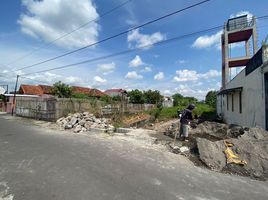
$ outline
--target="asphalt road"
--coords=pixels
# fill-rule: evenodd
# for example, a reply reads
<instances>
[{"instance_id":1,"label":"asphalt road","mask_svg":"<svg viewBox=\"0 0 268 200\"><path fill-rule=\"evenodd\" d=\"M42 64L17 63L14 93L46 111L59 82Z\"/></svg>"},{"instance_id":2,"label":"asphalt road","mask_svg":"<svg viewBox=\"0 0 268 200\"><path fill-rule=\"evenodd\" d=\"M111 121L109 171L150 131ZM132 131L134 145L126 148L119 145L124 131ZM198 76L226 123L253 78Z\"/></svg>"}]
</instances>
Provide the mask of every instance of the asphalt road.
<instances>
[{"instance_id":1,"label":"asphalt road","mask_svg":"<svg viewBox=\"0 0 268 200\"><path fill-rule=\"evenodd\" d=\"M244 200L249 199L268 200L268 183L252 180L248 178L218 173L196 167L183 157L160 151L135 145L127 141L117 141L108 137L78 135L57 131L50 130L12 120L7 120L0 117L0 200L48 200L52 199L63 200L173 200L197 200L240 199Z\"/></svg>"}]
</instances>

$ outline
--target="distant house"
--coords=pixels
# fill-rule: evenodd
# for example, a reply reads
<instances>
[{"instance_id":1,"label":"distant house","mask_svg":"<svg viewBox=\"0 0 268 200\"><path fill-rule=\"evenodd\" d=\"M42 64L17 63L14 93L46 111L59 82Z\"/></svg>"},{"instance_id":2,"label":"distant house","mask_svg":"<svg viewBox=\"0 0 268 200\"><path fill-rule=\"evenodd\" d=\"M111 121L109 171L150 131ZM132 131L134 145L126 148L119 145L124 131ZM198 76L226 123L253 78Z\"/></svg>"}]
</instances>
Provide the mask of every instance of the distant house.
<instances>
[{"instance_id":1,"label":"distant house","mask_svg":"<svg viewBox=\"0 0 268 200\"><path fill-rule=\"evenodd\" d=\"M45 94L51 95L52 93L52 88L54 87L47 85L37 85L43 90L41 91Z\"/></svg>"},{"instance_id":2,"label":"distant house","mask_svg":"<svg viewBox=\"0 0 268 200\"><path fill-rule=\"evenodd\" d=\"M90 89L85 87L73 86L71 88L73 93L76 94L81 94L90 95Z\"/></svg>"},{"instance_id":3,"label":"distant house","mask_svg":"<svg viewBox=\"0 0 268 200\"><path fill-rule=\"evenodd\" d=\"M46 85L28 85L22 84L24 85L21 85L18 91L18 94L31 95L50 95L51 93L51 88L53 87Z\"/></svg>"},{"instance_id":4,"label":"distant house","mask_svg":"<svg viewBox=\"0 0 268 200\"><path fill-rule=\"evenodd\" d=\"M89 96L94 97L100 97L107 96L105 93L97 89L90 89L90 93Z\"/></svg>"},{"instance_id":5,"label":"distant house","mask_svg":"<svg viewBox=\"0 0 268 200\"><path fill-rule=\"evenodd\" d=\"M46 85L28 85L22 84L24 85L21 85L17 93L17 94L30 95L37 95L41 96L48 95L52 95L52 86ZM91 89L86 87L72 86L71 85L72 92L75 94L84 94L90 97L95 97L100 98L98 97L106 96L106 94L101 91L97 89Z\"/></svg>"},{"instance_id":6,"label":"distant house","mask_svg":"<svg viewBox=\"0 0 268 200\"><path fill-rule=\"evenodd\" d=\"M173 107L173 98L171 97L166 96L164 97L163 98L162 106L165 107Z\"/></svg>"},{"instance_id":7,"label":"distant house","mask_svg":"<svg viewBox=\"0 0 268 200\"><path fill-rule=\"evenodd\" d=\"M90 97L95 97L100 98L98 97L106 96L106 94L101 91L97 89L92 89L84 87L72 86L71 88L73 93L76 94L84 94Z\"/></svg>"},{"instance_id":8,"label":"distant house","mask_svg":"<svg viewBox=\"0 0 268 200\"><path fill-rule=\"evenodd\" d=\"M122 89L109 89L104 92L104 93L109 96L112 97L119 96L125 98L127 97L127 91Z\"/></svg>"}]
</instances>

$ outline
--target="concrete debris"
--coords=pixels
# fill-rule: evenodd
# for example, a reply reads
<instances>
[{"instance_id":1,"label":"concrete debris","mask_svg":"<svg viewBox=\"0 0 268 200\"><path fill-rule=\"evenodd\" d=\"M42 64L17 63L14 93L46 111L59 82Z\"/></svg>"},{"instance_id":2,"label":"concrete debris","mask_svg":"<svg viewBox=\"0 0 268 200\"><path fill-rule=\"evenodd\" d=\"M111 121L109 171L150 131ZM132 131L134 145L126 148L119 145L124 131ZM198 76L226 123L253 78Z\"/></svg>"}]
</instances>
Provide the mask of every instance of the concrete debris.
<instances>
[{"instance_id":1,"label":"concrete debris","mask_svg":"<svg viewBox=\"0 0 268 200\"><path fill-rule=\"evenodd\" d=\"M68 116L67 117L63 117L57 120L56 123L58 126L64 129L71 129L74 131L73 132L77 133L89 131L92 129L103 129L106 131L104 132L113 133L115 128L110 124L108 119L104 118L97 118L92 114L88 112L83 112L85 113L80 113L68 114Z\"/></svg>"},{"instance_id":2,"label":"concrete debris","mask_svg":"<svg viewBox=\"0 0 268 200\"><path fill-rule=\"evenodd\" d=\"M179 130L178 123L172 123L166 130L165 132L164 130L164 134L168 136L174 136L176 132L180 131Z\"/></svg>"},{"instance_id":3,"label":"concrete debris","mask_svg":"<svg viewBox=\"0 0 268 200\"><path fill-rule=\"evenodd\" d=\"M197 138L197 145L199 153L200 159L211 169L216 171L220 171L225 167L226 163L226 159L224 153L225 146L223 142L213 142L203 138Z\"/></svg>"},{"instance_id":4,"label":"concrete debris","mask_svg":"<svg viewBox=\"0 0 268 200\"><path fill-rule=\"evenodd\" d=\"M189 152L190 151L189 147L185 146L183 146L179 148L180 152L182 153Z\"/></svg>"},{"instance_id":5,"label":"concrete debris","mask_svg":"<svg viewBox=\"0 0 268 200\"><path fill-rule=\"evenodd\" d=\"M205 165L211 169L216 171L220 171L242 175L260 179L261 180L268 180L268 132L260 128L250 128L234 125L228 125L223 123L211 122L206 121L201 123L197 124L196 128L191 128L190 133L189 142L185 143L178 141L179 147L169 148L173 153L188 154L190 159L198 165ZM243 165L232 163L227 163L227 159L225 153L226 147L223 140L227 140L234 145L229 149L231 151L247 164ZM165 129L164 134L169 136L173 139L175 134L178 130L179 123L174 123ZM189 147L189 151L183 152L182 147Z\"/></svg>"},{"instance_id":6,"label":"concrete debris","mask_svg":"<svg viewBox=\"0 0 268 200\"><path fill-rule=\"evenodd\" d=\"M244 133L236 138L236 137L227 140L233 144L233 146L229 148L241 159L245 161L248 164L235 166L237 164L228 164L227 159L224 153L226 148L224 144L224 140L212 141L202 138L196 138L199 155L200 159L210 168L217 171L225 171L238 174L245 175L264 180L268 180L268 133L264 130L260 128L251 128L235 127L236 131L238 129L240 134L242 129ZM231 130L226 131L231 133Z\"/></svg>"}]
</instances>

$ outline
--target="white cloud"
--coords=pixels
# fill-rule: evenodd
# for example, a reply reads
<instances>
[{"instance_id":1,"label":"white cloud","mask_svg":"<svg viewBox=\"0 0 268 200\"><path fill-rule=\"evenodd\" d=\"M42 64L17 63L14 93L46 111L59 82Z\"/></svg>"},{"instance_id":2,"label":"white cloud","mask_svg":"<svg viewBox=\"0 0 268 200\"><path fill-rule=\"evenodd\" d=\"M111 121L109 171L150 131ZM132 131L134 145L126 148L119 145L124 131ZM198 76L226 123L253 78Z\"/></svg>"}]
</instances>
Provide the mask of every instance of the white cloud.
<instances>
[{"instance_id":1,"label":"white cloud","mask_svg":"<svg viewBox=\"0 0 268 200\"><path fill-rule=\"evenodd\" d=\"M212 35L206 35L198 37L192 45L193 48L201 49L214 47L218 49L219 51L221 48L221 37L222 31L220 31ZM253 14L248 11L239 11L238 13L232 14L231 13L230 18L238 17L243 15L247 15L248 20L252 19L253 15ZM244 46L241 44L233 44L233 48L238 47Z\"/></svg>"},{"instance_id":2,"label":"white cloud","mask_svg":"<svg viewBox=\"0 0 268 200\"><path fill-rule=\"evenodd\" d=\"M151 67L146 67L141 71L144 72L151 72L152 71Z\"/></svg>"},{"instance_id":3,"label":"white cloud","mask_svg":"<svg viewBox=\"0 0 268 200\"><path fill-rule=\"evenodd\" d=\"M143 62L139 55L136 55L134 59L129 62L129 66L132 67L138 67L145 64Z\"/></svg>"},{"instance_id":4,"label":"white cloud","mask_svg":"<svg viewBox=\"0 0 268 200\"><path fill-rule=\"evenodd\" d=\"M82 80L78 77L72 76L68 76L70 77L65 77L63 82L64 82L68 84L73 84L82 82Z\"/></svg>"},{"instance_id":5,"label":"white cloud","mask_svg":"<svg viewBox=\"0 0 268 200\"><path fill-rule=\"evenodd\" d=\"M157 80L163 80L164 78L164 73L162 72L160 72L154 76L154 79Z\"/></svg>"},{"instance_id":6,"label":"white cloud","mask_svg":"<svg viewBox=\"0 0 268 200\"><path fill-rule=\"evenodd\" d=\"M189 70L186 69L182 70L177 70L176 73L177 76L174 77L174 81L179 82L190 81L194 81L198 80L198 75L196 71L192 70Z\"/></svg>"},{"instance_id":7,"label":"white cloud","mask_svg":"<svg viewBox=\"0 0 268 200\"><path fill-rule=\"evenodd\" d=\"M200 79L205 79L214 78L220 76L221 76L221 72L220 72L216 70L209 70L208 72L204 73L197 73L197 71L193 70L189 70L186 69L182 70L178 70L176 71L176 75L173 79L173 81L178 82L195 81L199 80Z\"/></svg>"},{"instance_id":8,"label":"white cloud","mask_svg":"<svg viewBox=\"0 0 268 200\"><path fill-rule=\"evenodd\" d=\"M248 20L251 20L253 16L253 14L248 11L240 11L234 14L232 14L231 13L230 18L240 17L239 16L247 15Z\"/></svg>"},{"instance_id":9,"label":"white cloud","mask_svg":"<svg viewBox=\"0 0 268 200\"><path fill-rule=\"evenodd\" d=\"M130 79L135 80L142 79L143 77L144 76L140 75L135 71L130 71L132 72L128 72L125 77L126 79Z\"/></svg>"},{"instance_id":10,"label":"white cloud","mask_svg":"<svg viewBox=\"0 0 268 200\"><path fill-rule=\"evenodd\" d=\"M164 95L168 95L168 96L172 94L173 93L169 90L164 90L163 93Z\"/></svg>"},{"instance_id":11,"label":"white cloud","mask_svg":"<svg viewBox=\"0 0 268 200\"><path fill-rule=\"evenodd\" d=\"M18 22L21 26L21 31L26 34L32 37L41 39L47 42L51 41L73 30L89 21L97 18L98 14L91 0L67 0L46 0L42 1L30 0L23 0L22 3L26 8L26 12L22 13ZM69 48L75 48L87 45L93 43L97 41L99 26L96 22L92 22L82 29L71 34L55 42L57 45L62 47Z\"/></svg>"},{"instance_id":12,"label":"white cloud","mask_svg":"<svg viewBox=\"0 0 268 200\"><path fill-rule=\"evenodd\" d=\"M186 84L183 84L179 85L176 89L175 87L175 92L177 92L183 95L184 96L191 96L195 97L200 100L205 98L205 97L208 92L209 91L214 89L206 88L208 89L193 89L190 85Z\"/></svg>"},{"instance_id":13,"label":"white cloud","mask_svg":"<svg viewBox=\"0 0 268 200\"><path fill-rule=\"evenodd\" d=\"M188 62L185 60L178 60L177 59L176 64L184 64Z\"/></svg>"},{"instance_id":14,"label":"white cloud","mask_svg":"<svg viewBox=\"0 0 268 200\"><path fill-rule=\"evenodd\" d=\"M46 84L51 85L58 81L62 81L64 83L72 85L85 85L86 81L76 76L64 76L56 74L50 72L46 72L43 74L35 74L27 76L26 75L26 79L23 78L23 75L22 77L23 81L27 80L28 81L32 83L30 84ZM30 79L27 79L28 78Z\"/></svg>"},{"instance_id":15,"label":"white cloud","mask_svg":"<svg viewBox=\"0 0 268 200\"><path fill-rule=\"evenodd\" d=\"M97 67L97 71L103 73L103 75L106 75L111 73L114 72L114 71L116 67L115 63L113 62L111 63L99 64Z\"/></svg>"},{"instance_id":16,"label":"white cloud","mask_svg":"<svg viewBox=\"0 0 268 200\"><path fill-rule=\"evenodd\" d=\"M165 35L159 32L154 33L150 35L148 34L141 34L139 31L139 29L135 29L137 30L133 30L132 32L128 34L128 38L127 39L129 43L129 47L144 48L149 48L155 43L163 40L167 37Z\"/></svg>"},{"instance_id":17,"label":"white cloud","mask_svg":"<svg viewBox=\"0 0 268 200\"><path fill-rule=\"evenodd\" d=\"M199 78L210 79L208 78L213 78L221 76L221 72L216 70L209 70L209 71L203 74L198 74Z\"/></svg>"},{"instance_id":18,"label":"white cloud","mask_svg":"<svg viewBox=\"0 0 268 200\"><path fill-rule=\"evenodd\" d=\"M220 31L214 34L209 36L210 35L206 35L198 37L192 45L193 48L201 49L206 48L214 47L218 49L220 48L220 44L221 40L222 31Z\"/></svg>"},{"instance_id":19,"label":"white cloud","mask_svg":"<svg viewBox=\"0 0 268 200\"><path fill-rule=\"evenodd\" d=\"M99 76L95 76L94 79L95 85L102 85L106 84L107 80L102 78Z\"/></svg>"}]
</instances>

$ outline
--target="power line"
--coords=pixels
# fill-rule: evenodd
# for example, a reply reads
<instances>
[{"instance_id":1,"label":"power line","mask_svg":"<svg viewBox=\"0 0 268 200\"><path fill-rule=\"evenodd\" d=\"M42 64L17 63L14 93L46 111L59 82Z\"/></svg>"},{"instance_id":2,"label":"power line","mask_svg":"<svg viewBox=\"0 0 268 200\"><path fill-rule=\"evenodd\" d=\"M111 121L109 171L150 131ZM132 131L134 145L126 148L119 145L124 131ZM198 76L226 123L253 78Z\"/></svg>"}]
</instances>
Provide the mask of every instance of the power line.
<instances>
[{"instance_id":1,"label":"power line","mask_svg":"<svg viewBox=\"0 0 268 200\"><path fill-rule=\"evenodd\" d=\"M99 15L100 16L96 18L87 22L72 30L71 31L64 34L55 39L48 42L47 44L39 46L39 47L28 53L27 53L21 57L20 57L16 59L12 62L6 65L10 65L15 63L31 55L39 50L45 48L43 47L49 46L59 40L81 29L88 25L88 24L99 21L100 19L109 14L126 5L126 4L131 2L133 0L128 0L124 2L123 3L118 5L110 10Z\"/></svg>"},{"instance_id":2,"label":"power line","mask_svg":"<svg viewBox=\"0 0 268 200\"><path fill-rule=\"evenodd\" d=\"M171 16L184 11L200 5L210 1L212 0L205 0L200 2L199 2L186 7L175 11L160 17L149 21L137 26L135 26L125 31L121 32L117 34L106 38L96 42L74 50L68 52L51 58L34 64L17 69L17 70L21 70L33 67L47 62L52 61L65 56L69 55L87 48L104 42L115 38L128 33L132 31L148 25L153 23Z\"/></svg>"},{"instance_id":3,"label":"power line","mask_svg":"<svg viewBox=\"0 0 268 200\"><path fill-rule=\"evenodd\" d=\"M66 65L49 69L43 70L42 70L35 72L24 74L25 76L33 74L46 72L55 70L60 69L67 68L73 66L79 65L87 63L105 59L121 55L144 49L148 48L153 46L160 45L176 41L182 39L199 34L217 30L223 27L224 26L218 26L204 30L191 33L179 36L169 39L164 40L162 41L156 42L152 44L146 45L143 46L138 48L130 49L112 54L91 59L79 62Z\"/></svg>"},{"instance_id":4,"label":"power line","mask_svg":"<svg viewBox=\"0 0 268 200\"><path fill-rule=\"evenodd\" d=\"M36 79L23 76L20 76L20 78L26 79L37 82L42 83L48 84L50 83L46 81L38 80Z\"/></svg>"},{"instance_id":5,"label":"power line","mask_svg":"<svg viewBox=\"0 0 268 200\"><path fill-rule=\"evenodd\" d=\"M127 50L111 54L108 55L95 58L86 60L79 62L65 65L53 68L30 73L23 75L31 75L31 74L47 72L70 67L83 64L97 61L109 58L114 57L125 54L140 50L145 49L149 47L161 45L172 42L190 37L196 35L203 33L214 31L224 27L221 25L219 26L217 26L203 30L194 32L187 34L179 36L161 41L157 42L137 48ZM264 17L266 17L268 20L268 14L267 16L262 16L257 19L264 19ZM246 24L248 22L242 22L244 23L240 23L240 25Z\"/></svg>"}]
</instances>

